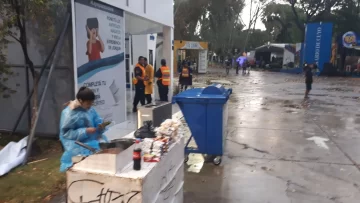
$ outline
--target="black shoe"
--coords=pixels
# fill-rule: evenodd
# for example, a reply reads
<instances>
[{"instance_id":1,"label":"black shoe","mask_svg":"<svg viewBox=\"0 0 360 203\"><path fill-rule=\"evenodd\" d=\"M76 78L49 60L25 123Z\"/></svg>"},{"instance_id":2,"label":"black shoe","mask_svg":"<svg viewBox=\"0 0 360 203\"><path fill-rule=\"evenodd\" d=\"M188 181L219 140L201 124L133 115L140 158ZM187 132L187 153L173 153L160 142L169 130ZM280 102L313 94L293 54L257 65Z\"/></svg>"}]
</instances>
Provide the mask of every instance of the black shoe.
<instances>
[{"instance_id":1,"label":"black shoe","mask_svg":"<svg viewBox=\"0 0 360 203\"><path fill-rule=\"evenodd\" d=\"M137 112L137 108L133 108L133 112L136 113Z\"/></svg>"}]
</instances>

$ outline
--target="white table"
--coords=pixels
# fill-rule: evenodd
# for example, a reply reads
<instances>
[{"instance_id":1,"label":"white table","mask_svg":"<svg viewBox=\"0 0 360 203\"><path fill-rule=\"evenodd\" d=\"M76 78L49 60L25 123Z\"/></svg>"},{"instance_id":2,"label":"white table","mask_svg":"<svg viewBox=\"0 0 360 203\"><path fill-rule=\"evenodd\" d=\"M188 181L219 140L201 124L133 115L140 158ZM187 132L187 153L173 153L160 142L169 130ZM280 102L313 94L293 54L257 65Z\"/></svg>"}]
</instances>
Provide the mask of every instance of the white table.
<instances>
[{"instance_id":1,"label":"white table","mask_svg":"<svg viewBox=\"0 0 360 203\"><path fill-rule=\"evenodd\" d=\"M170 146L168 153L161 158L160 162L156 163L146 163L142 162L142 168L139 172L133 170L132 154L133 146L118 154L106 155L96 154L90 156L81 162L74 165L71 169L67 171L67 195L68 203L86 202L137 203L183 203L184 160L184 138L182 137L178 141ZM100 162L105 163L112 167L110 170L104 170L103 166L95 165ZM182 114L175 114L172 118L180 118ZM131 132L128 136L133 136ZM181 128L179 132L181 135Z\"/></svg>"}]
</instances>

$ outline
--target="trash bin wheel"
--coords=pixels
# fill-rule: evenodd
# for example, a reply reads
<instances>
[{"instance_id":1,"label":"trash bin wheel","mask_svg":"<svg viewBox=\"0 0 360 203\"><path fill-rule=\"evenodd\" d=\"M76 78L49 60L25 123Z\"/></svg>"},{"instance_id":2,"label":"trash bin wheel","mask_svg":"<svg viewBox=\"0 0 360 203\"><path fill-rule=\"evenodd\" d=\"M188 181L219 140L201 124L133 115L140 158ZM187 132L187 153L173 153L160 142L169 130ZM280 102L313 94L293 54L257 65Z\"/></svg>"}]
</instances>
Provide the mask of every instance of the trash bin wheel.
<instances>
[{"instance_id":1,"label":"trash bin wheel","mask_svg":"<svg viewBox=\"0 0 360 203\"><path fill-rule=\"evenodd\" d=\"M222 157L218 156L216 157L214 157L213 162L213 164L218 166L219 165L220 165L222 161Z\"/></svg>"},{"instance_id":2,"label":"trash bin wheel","mask_svg":"<svg viewBox=\"0 0 360 203\"><path fill-rule=\"evenodd\" d=\"M189 155L185 155L184 163L187 163L189 159Z\"/></svg>"}]
</instances>

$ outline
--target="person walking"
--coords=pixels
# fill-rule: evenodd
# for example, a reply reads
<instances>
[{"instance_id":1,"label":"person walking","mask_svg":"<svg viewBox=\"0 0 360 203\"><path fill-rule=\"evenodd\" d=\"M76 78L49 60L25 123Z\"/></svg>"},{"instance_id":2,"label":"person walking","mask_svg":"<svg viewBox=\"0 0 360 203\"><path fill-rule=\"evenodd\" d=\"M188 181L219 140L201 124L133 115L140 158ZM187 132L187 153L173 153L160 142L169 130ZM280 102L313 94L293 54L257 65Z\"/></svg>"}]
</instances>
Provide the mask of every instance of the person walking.
<instances>
[{"instance_id":1,"label":"person walking","mask_svg":"<svg viewBox=\"0 0 360 203\"><path fill-rule=\"evenodd\" d=\"M187 90L188 86L191 86L192 84L192 68L190 68L190 62L186 62L182 68L181 72L180 73L179 81L181 88L181 93L184 89Z\"/></svg>"},{"instance_id":2,"label":"person walking","mask_svg":"<svg viewBox=\"0 0 360 203\"><path fill-rule=\"evenodd\" d=\"M137 112L137 106L140 101L141 105L145 105L145 77L146 75L144 65L144 57L140 56L138 59L138 63L135 65L134 72L133 84L135 85L135 95L133 103L133 112Z\"/></svg>"},{"instance_id":3,"label":"person walking","mask_svg":"<svg viewBox=\"0 0 360 203\"><path fill-rule=\"evenodd\" d=\"M171 83L170 73L170 69L166 66L166 61L167 60L163 59L161 61L161 68L156 72L155 77L158 78L157 83L159 91L160 101L168 101L168 97L169 87Z\"/></svg>"},{"instance_id":4,"label":"person walking","mask_svg":"<svg viewBox=\"0 0 360 203\"><path fill-rule=\"evenodd\" d=\"M241 65L239 60L238 62L237 60L236 67L236 75L240 74L239 73L239 69Z\"/></svg>"},{"instance_id":5,"label":"person walking","mask_svg":"<svg viewBox=\"0 0 360 203\"><path fill-rule=\"evenodd\" d=\"M245 75L246 74L247 66L247 64L248 66L247 61L243 61L242 66L242 74Z\"/></svg>"},{"instance_id":6,"label":"person walking","mask_svg":"<svg viewBox=\"0 0 360 203\"><path fill-rule=\"evenodd\" d=\"M225 63L226 67L226 74L228 75L231 68L232 62L232 60L229 56Z\"/></svg>"},{"instance_id":7,"label":"person walking","mask_svg":"<svg viewBox=\"0 0 360 203\"><path fill-rule=\"evenodd\" d=\"M308 67L307 63L305 67L304 66L305 76L305 83L306 85L305 98L309 98L309 96L308 96L312 88L313 79L313 75L312 71L313 67L313 64L310 64Z\"/></svg>"},{"instance_id":8,"label":"person walking","mask_svg":"<svg viewBox=\"0 0 360 203\"><path fill-rule=\"evenodd\" d=\"M145 95L146 103L148 104L152 103L153 86L154 76L154 69L152 65L150 64L148 64L148 62L147 58L144 58L145 74Z\"/></svg>"}]
</instances>

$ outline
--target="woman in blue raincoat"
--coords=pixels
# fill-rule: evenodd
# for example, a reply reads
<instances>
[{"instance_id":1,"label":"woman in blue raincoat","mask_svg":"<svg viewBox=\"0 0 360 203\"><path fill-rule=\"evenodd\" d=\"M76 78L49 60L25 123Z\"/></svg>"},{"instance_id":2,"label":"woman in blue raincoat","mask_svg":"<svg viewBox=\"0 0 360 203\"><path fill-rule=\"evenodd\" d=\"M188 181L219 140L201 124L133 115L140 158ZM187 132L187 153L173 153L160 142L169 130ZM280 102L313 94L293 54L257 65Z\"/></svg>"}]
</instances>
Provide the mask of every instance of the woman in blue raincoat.
<instances>
[{"instance_id":1,"label":"woman in blue raincoat","mask_svg":"<svg viewBox=\"0 0 360 203\"><path fill-rule=\"evenodd\" d=\"M87 156L93 153L89 150L84 148L76 144L75 141L79 141L95 149L100 150L98 139L102 138L106 139L106 137L102 137L102 134L105 127L103 121L92 106L95 99L95 95L92 90L86 87L81 87L78 92L76 96L76 100L68 102L67 107L63 110L61 114L60 125L60 139L62 144L64 148L64 152L61 158L61 162L60 171L63 172L73 165L72 161L72 157L78 155Z\"/></svg>"}]
</instances>

